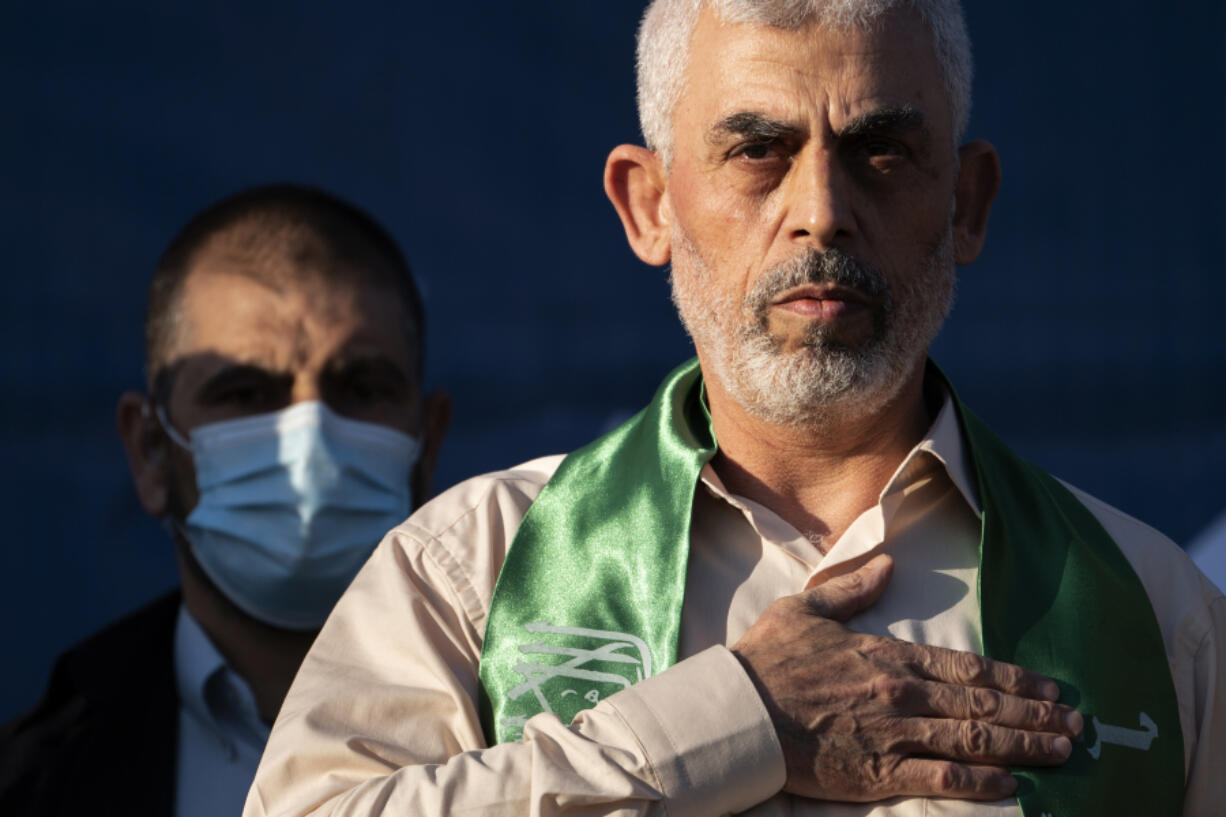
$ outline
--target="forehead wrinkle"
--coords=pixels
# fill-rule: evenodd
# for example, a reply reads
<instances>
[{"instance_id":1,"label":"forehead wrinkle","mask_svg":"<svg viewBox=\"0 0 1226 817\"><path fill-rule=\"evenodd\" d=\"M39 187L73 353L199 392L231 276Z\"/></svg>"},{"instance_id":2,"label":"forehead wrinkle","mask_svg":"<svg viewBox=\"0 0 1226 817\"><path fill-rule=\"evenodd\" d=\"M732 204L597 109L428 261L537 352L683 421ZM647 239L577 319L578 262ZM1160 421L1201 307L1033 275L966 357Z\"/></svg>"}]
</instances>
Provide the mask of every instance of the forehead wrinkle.
<instances>
[{"instance_id":1,"label":"forehead wrinkle","mask_svg":"<svg viewBox=\"0 0 1226 817\"><path fill-rule=\"evenodd\" d=\"M709 77L709 71L722 72L727 65L740 61L781 64L790 67L794 74L809 75L802 84L811 88L815 79L819 85L829 85L825 97L838 96L834 89L853 80L851 76L829 77L829 82L814 76L815 65L791 65L788 55L804 37L836 35L824 51L845 63L859 63L861 68L856 74L875 72L883 63L887 73L871 84L881 91L889 92L891 74L896 80L898 71L890 67L891 55L901 48L911 57L917 43L917 34L923 34L921 47L936 58L943 101L956 109L956 99L951 99L942 54L931 25L921 13L906 4L889 3L867 17L848 16L841 6L831 6L821 13L798 12L786 27L767 21L756 12L732 13L720 2L703 1L696 10L696 19L691 27L675 98L669 106L669 130L673 131L676 116L684 98L694 91L696 77ZM746 44L738 32L764 32L775 34L776 43ZM829 119L851 117L855 105L844 102L839 109L829 104ZM672 136L660 141L667 164L671 164L676 139ZM713 49L715 62L700 70L698 55ZM913 30L904 37L895 30L901 25ZM751 100L745 108L760 107Z\"/></svg>"},{"instance_id":2,"label":"forehead wrinkle","mask_svg":"<svg viewBox=\"0 0 1226 817\"><path fill-rule=\"evenodd\" d=\"M291 342L290 365L295 370L300 370L310 364L314 355L312 354L313 344L304 320L300 319L294 322L293 333Z\"/></svg>"},{"instance_id":3,"label":"forehead wrinkle","mask_svg":"<svg viewBox=\"0 0 1226 817\"><path fill-rule=\"evenodd\" d=\"M287 315L281 306L303 296L291 288L284 288L266 276L249 275L244 268L206 268L193 270L182 293L183 300L178 311L178 328L172 350L173 355L180 358L187 354L214 353L234 361L275 372L287 372L300 357L304 344L309 347L302 320ZM256 311L248 304L229 304L239 310L223 316L209 310L209 305L201 302L198 287L208 280L215 286L225 287L227 278L257 286L273 296L273 306ZM191 348L206 342L206 347ZM281 338L291 338L288 345Z\"/></svg>"},{"instance_id":4,"label":"forehead wrinkle","mask_svg":"<svg viewBox=\"0 0 1226 817\"><path fill-rule=\"evenodd\" d=\"M835 127L840 120L853 122L861 118L863 109L878 110L897 117L900 125L912 125L902 113L922 115L918 108L905 102L889 100L898 97L889 73L879 70L889 53L887 49L872 47L842 51L834 63L797 65L793 63L784 43L770 45L769 51L727 56L722 71L750 75L738 87L730 89L736 100L725 110L730 110L709 128L706 137L707 143L718 142L729 134L766 137L811 136L815 115L820 121L819 130L832 135L843 132L847 126ZM798 32L783 32L784 37Z\"/></svg>"}]
</instances>

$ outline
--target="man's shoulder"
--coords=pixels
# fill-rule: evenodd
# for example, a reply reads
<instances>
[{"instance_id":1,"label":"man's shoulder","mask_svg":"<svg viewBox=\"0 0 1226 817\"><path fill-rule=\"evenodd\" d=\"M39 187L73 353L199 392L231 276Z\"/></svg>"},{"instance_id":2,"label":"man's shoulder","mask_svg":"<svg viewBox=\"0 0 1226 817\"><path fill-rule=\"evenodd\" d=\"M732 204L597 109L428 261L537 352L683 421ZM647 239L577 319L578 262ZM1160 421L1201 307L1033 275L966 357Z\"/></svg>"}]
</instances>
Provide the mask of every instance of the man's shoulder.
<instances>
[{"instance_id":1,"label":"man's shoulder","mask_svg":"<svg viewBox=\"0 0 1226 817\"><path fill-rule=\"evenodd\" d=\"M396 529L411 535L439 537L444 535L466 517L498 510L522 516L558 468L565 455L552 455L534 459L508 469L483 474L469 478L446 490L426 503Z\"/></svg>"},{"instance_id":2,"label":"man's shoulder","mask_svg":"<svg viewBox=\"0 0 1226 817\"><path fill-rule=\"evenodd\" d=\"M1191 581L1196 577L1196 569L1183 551L1173 540L1154 528L1119 509L1069 483L1060 481L1092 514L1116 543L1136 570L1141 573L1140 567L1181 574L1180 578Z\"/></svg>"},{"instance_id":3,"label":"man's shoulder","mask_svg":"<svg viewBox=\"0 0 1226 817\"><path fill-rule=\"evenodd\" d=\"M495 576L524 515L564 459L564 455L553 455L535 459L505 470L487 473L467 479L446 490L422 506L388 535L389 543L405 552L410 564L417 563L426 555L448 572L458 569L480 586L488 583L482 578Z\"/></svg>"},{"instance_id":4,"label":"man's shoulder","mask_svg":"<svg viewBox=\"0 0 1226 817\"><path fill-rule=\"evenodd\" d=\"M108 707L134 700L149 701L149 689L157 687L173 699L173 641L176 618L180 604L180 595L177 589L128 614L72 646L57 658L42 697L34 707L4 728L1 733L7 737L45 721L61 721L66 710L82 711Z\"/></svg>"},{"instance_id":5,"label":"man's shoulder","mask_svg":"<svg viewBox=\"0 0 1226 817\"><path fill-rule=\"evenodd\" d=\"M1208 609L1221 594L1174 541L1147 524L1074 486L1063 483L1093 515L1115 542L1141 581L1149 597L1170 653L1176 643L1199 642L1212 626Z\"/></svg>"},{"instance_id":6,"label":"man's shoulder","mask_svg":"<svg viewBox=\"0 0 1226 817\"><path fill-rule=\"evenodd\" d=\"M181 602L179 590L167 593L129 613L78 643L62 656L63 665L79 686L98 696L108 695L131 688L134 674L154 662L165 663L168 674L173 660L173 643L176 621Z\"/></svg>"},{"instance_id":7,"label":"man's shoulder","mask_svg":"<svg viewBox=\"0 0 1226 817\"><path fill-rule=\"evenodd\" d=\"M176 620L181 601L180 593L176 590L157 598L88 636L61 654L54 666L48 693L79 695L95 703L131 694L134 688L142 686L152 677L173 682L173 642Z\"/></svg>"},{"instance_id":8,"label":"man's shoulder","mask_svg":"<svg viewBox=\"0 0 1226 817\"><path fill-rule=\"evenodd\" d=\"M0 730L0 813L18 814L80 813L73 805L79 792L106 792L115 787L127 763L162 772L138 799L162 804L169 796L174 747L176 695L173 666L173 640L180 599L177 590L155 600L74 645L57 659L44 694L35 707ZM80 787L62 787L65 779L74 780ZM155 813L135 807L131 813Z\"/></svg>"},{"instance_id":9,"label":"man's shoulder","mask_svg":"<svg viewBox=\"0 0 1226 817\"><path fill-rule=\"evenodd\" d=\"M1141 549L1155 549L1168 555L1174 551L1182 551L1177 544L1158 530L1076 486L1063 480L1059 480L1095 517L1104 528L1122 548Z\"/></svg>"}]
</instances>

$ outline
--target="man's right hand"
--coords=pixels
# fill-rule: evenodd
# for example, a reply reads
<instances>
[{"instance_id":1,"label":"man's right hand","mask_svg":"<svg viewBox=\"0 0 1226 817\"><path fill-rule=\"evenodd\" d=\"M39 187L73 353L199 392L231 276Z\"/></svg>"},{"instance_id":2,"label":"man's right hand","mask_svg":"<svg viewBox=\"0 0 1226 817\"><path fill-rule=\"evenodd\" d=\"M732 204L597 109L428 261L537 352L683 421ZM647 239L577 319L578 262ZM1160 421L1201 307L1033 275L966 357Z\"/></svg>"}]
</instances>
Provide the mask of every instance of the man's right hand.
<instances>
[{"instance_id":1,"label":"man's right hand","mask_svg":"<svg viewBox=\"0 0 1226 817\"><path fill-rule=\"evenodd\" d=\"M732 649L747 670L772 717L787 763L786 791L811 798L837 801L866 802L906 795L998 800L1012 795L1017 784L1004 765L1054 766L1065 761L1082 726L1081 714L1056 702L1059 688L1053 681L1018 667L969 653L853 632L840 623L872 605L884 591L892 571L892 559L880 555L856 571L773 603Z\"/></svg>"}]
</instances>

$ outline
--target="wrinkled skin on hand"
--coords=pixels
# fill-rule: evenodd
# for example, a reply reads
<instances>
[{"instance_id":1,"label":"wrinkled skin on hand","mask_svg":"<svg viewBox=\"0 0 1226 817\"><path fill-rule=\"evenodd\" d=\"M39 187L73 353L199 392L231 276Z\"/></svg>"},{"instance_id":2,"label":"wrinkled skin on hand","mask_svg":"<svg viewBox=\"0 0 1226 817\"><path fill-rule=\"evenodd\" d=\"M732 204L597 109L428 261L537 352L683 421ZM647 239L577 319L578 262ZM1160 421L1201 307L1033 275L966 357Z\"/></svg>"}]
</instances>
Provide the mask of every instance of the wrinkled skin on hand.
<instances>
[{"instance_id":1,"label":"wrinkled skin on hand","mask_svg":"<svg viewBox=\"0 0 1226 817\"><path fill-rule=\"evenodd\" d=\"M773 720L787 763L786 791L809 798L865 803L897 796L935 796L992 801L1011 796L1017 785L1005 765L1052 766L1065 762L1082 727L1081 715L1057 703L1058 689L1055 682L1021 668L968 653L854 632L840 623L874 604L886 588L893 566L888 556L878 556L858 570L772 604L733 648L754 682Z\"/></svg>"}]
</instances>

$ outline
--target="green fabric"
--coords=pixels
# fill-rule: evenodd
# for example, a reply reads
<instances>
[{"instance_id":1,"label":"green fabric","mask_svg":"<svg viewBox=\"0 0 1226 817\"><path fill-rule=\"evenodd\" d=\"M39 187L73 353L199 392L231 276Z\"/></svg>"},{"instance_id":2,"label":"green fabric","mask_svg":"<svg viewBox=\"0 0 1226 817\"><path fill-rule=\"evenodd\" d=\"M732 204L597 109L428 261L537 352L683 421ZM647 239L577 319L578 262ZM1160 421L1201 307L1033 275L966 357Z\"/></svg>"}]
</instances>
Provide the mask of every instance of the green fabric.
<instances>
[{"instance_id":1,"label":"green fabric","mask_svg":"<svg viewBox=\"0 0 1226 817\"><path fill-rule=\"evenodd\" d=\"M1119 548L1087 508L1057 480L1012 452L981 420L959 403L960 423L976 467L983 516L980 548L979 593L984 654L1054 678L1061 684L1061 701L1080 710L1088 725L1065 765L1049 769L1011 769L1020 782L1018 798L1027 817L1074 815L1181 815L1184 789L1184 755L1177 701L1159 625L1142 583Z\"/></svg>"},{"instance_id":2,"label":"green fabric","mask_svg":"<svg viewBox=\"0 0 1226 817\"><path fill-rule=\"evenodd\" d=\"M492 598L479 672L481 717L489 743L519 739L525 720L540 712L554 712L565 722L605 697L675 663L689 549L690 515L699 474L716 450L696 360L669 374L650 406L618 429L567 457L526 514L510 548ZM1087 730L1064 767L1013 769L1021 783L1017 797L1026 817L1086 817L1127 814L1179 815L1183 796L1183 746L1176 701L1160 631L1143 586L1114 542L1089 511L1059 482L1017 456L955 398L962 430L977 473L983 515L980 551L980 603L985 654L1058 679L1064 702L1077 707L1087 719Z\"/></svg>"},{"instance_id":3,"label":"green fabric","mask_svg":"<svg viewBox=\"0 0 1226 817\"><path fill-rule=\"evenodd\" d=\"M487 623L480 666L482 720L486 734L500 741L518 739L523 720L542 711L553 711L566 722L602 698L675 663L688 557L691 505L700 470L716 451L696 365L678 369L663 385L650 405L623 426L566 457L522 520L497 581ZM497 690L493 703L486 692Z\"/></svg>"}]
</instances>

